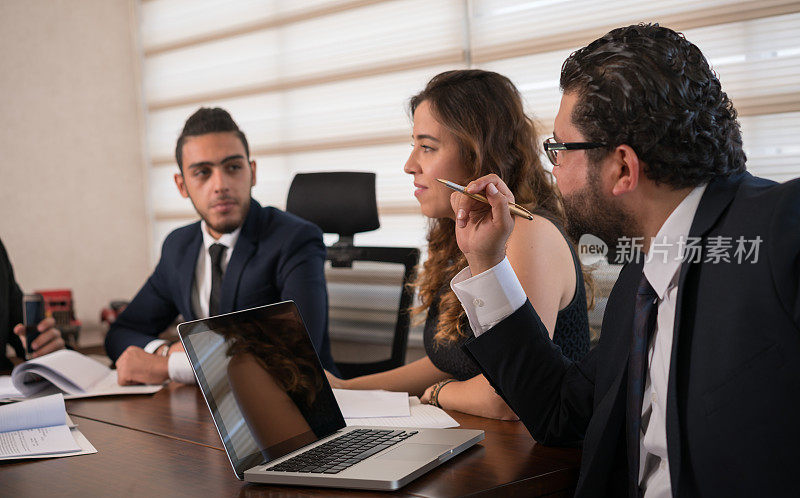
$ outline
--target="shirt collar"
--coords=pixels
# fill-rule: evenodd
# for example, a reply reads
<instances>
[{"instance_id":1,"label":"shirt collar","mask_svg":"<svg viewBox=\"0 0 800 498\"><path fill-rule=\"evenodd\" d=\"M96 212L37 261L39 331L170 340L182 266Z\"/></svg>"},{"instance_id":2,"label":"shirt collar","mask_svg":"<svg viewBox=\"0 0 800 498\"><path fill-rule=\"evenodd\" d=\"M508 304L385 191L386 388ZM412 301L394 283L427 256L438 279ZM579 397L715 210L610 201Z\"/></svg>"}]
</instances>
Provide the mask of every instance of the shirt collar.
<instances>
[{"instance_id":1,"label":"shirt collar","mask_svg":"<svg viewBox=\"0 0 800 498\"><path fill-rule=\"evenodd\" d=\"M221 235L219 239L214 239L208 232L208 227L205 221L201 220L201 231L203 238L203 243L206 253L214 243L225 245L229 249L234 247L240 234L242 227L240 226L232 232Z\"/></svg>"},{"instance_id":2,"label":"shirt collar","mask_svg":"<svg viewBox=\"0 0 800 498\"><path fill-rule=\"evenodd\" d=\"M681 267L682 259L681 251L685 246L699 203L708 184L703 184L693 189L673 211L665 221L652 241L643 266L643 273L661 301L662 300Z\"/></svg>"}]
</instances>

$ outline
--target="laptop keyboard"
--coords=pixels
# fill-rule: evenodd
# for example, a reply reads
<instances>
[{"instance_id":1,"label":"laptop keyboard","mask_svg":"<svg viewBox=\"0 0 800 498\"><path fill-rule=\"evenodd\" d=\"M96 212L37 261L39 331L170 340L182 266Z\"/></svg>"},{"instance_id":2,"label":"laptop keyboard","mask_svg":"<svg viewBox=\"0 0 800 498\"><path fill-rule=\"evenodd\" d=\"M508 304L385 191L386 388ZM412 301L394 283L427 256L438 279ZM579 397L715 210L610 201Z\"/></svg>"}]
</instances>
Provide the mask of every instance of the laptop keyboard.
<instances>
[{"instance_id":1,"label":"laptop keyboard","mask_svg":"<svg viewBox=\"0 0 800 498\"><path fill-rule=\"evenodd\" d=\"M265 470L270 471L313 473L336 474L359 462L416 434L418 431L360 429L349 432Z\"/></svg>"}]
</instances>

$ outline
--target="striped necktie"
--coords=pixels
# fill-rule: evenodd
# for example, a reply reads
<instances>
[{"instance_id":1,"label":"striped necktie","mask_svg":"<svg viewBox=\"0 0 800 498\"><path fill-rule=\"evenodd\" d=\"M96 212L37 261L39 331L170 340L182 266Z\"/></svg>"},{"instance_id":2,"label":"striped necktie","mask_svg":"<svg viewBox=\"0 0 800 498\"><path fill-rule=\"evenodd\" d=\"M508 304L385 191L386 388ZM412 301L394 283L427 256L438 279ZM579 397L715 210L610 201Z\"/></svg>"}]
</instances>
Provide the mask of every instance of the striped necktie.
<instances>
[{"instance_id":1,"label":"striped necktie","mask_svg":"<svg viewBox=\"0 0 800 498\"><path fill-rule=\"evenodd\" d=\"M641 418L647 361L647 352L649 340L655 328L657 313L657 295L644 274L642 274L636 297L633 320L633 329L628 368L627 401L627 446L629 477L629 496L636 498L640 496L639 483L639 463Z\"/></svg>"}]
</instances>

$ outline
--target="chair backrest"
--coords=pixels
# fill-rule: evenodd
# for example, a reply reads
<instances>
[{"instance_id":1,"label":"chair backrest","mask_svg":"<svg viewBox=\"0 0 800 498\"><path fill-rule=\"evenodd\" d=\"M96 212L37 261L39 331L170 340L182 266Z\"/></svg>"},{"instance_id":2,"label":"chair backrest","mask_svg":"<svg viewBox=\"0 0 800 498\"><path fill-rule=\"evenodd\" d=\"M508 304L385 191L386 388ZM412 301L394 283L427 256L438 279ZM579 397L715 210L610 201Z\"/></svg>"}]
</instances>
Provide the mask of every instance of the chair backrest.
<instances>
[{"instance_id":1,"label":"chair backrest","mask_svg":"<svg viewBox=\"0 0 800 498\"><path fill-rule=\"evenodd\" d=\"M289 190L287 201L287 211L315 223L325 233L339 234L342 244L349 240L351 245L354 234L375 230L380 227L378 215L375 188L376 173L364 172L321 172L319 173L300 173L295 175Z\"/></svg>"},{"instance_id":2,"label":"chair backrest","mask_svg":"<svg viewBox=\"0 0 800 498\"><path fill-rule=\"evenodd\" d=\"M378 229L379 224L375 191L375 174L366 172L324 172L320 173L303 173L295 175L289 190L287 202L287 211L317 224L324 233L334 233L339 235L339 240L327 249L327 258L333 267L340 268L351 267L355 261L401 264L404 268L392 343L391 355L389 359L367 363L352 363L336 362L342 377L347 378L383 371L402 366L405 360L410 324L410 315L408 311L412 303L413 291L407 284L413 279L419 259L419 249L415 247L386 247L354 246L354 234Z\"/></svg>"},{"instance_id":3,"label":"chair backrest","mask_svg":"<svg viewBox=\"0 0 800 498\"><path fill-rule=\"evenodd\" d=\"M599 341L602 324L609 296L622 268L622 265L609 264L605 259L591 265L592 286L594 302L594 307L588 311L590 332L591 348L595 347ZM587 298L589 296L587 288Z\"/></svg>"}]
</instances>

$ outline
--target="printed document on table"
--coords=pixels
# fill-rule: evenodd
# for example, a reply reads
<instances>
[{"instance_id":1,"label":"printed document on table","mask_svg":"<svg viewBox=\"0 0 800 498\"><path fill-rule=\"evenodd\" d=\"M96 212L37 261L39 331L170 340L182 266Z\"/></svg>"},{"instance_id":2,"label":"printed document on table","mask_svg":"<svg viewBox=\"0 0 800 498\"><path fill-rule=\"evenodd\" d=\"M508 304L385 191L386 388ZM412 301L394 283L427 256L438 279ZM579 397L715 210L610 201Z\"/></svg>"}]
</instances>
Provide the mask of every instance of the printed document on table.
<instances>
[{"instance_id":1,"label":"printed document on table","mask_svg":"<svg viewBox=\"0 0 800 498\"><path fill-rule=\"evenodd\" d=\"M26 361L13 369L10 380L12 386L8 386L8 380L4 377L0 382L0 399L18 399L39 397L64 392L64 399L112 395L153 393L161 389L162 385L119 386L117 382L117 371L111 369L99 362L77 352L69 350L60 350L41 357Z\"/></svg>"},{"instance_id":2,"label":"printed document on table","mask_svg":"<svg viewBox=\"0 0 800 498\"><path fill-rule=\"evenodd\" d=\"M79 451L81 449L73 437L69 428L65 425L6 432L0 432L0 459L26 457L44 457L67 452Z\"/></svg>"},{"instance_id":3,"label":"printed document on table","mask_svg":"<svg viewBox=\"0 0 800 498\"><path fill-rule=\"evenodd\" d=\"M70 429L62 394L25 401L0 407L0 459L34 457L65 456L65 454L75 454L82 451L85 445L79 444L75 436L80 433L76 428Z\"/></svg>"},{"instance_id":4,"label":"printed document on table","mask_svg":"<svg viewBox=\"0 0 800 498\"><path fill-rule=\"evenodd\" d=\"M18 430L62 425L66 425L66 412L63 398L60 394L42 398L0 406L0 432L6 432Z\"/></svg>"},{"instance_id":5,"label":"printed document on table","mask_svg":"<svg viewBox=\"0 0 800 498\"><path fill-rule=\"evenodd\" d=\"M408 393L402 392L392 392L380 390L357 390L333 389L333 392L344 418L367 418L382 417L409 416L409 410Z\"/></svg>"},{"instance_id":6,"label":"printed document on table","mask_svg":"<svg viewBox=\"0 0 800 498\"><path fill-rule=\"evenodd\" d=\"M447 414L444 410L433 405L421 404L418 397L414 396L409 398L410 416L371 418L345 418L346 426L375 426L398 427L431 428L444 428L459 427L458 422Z\"/></svg>"},{"instance_id":7,"label":"printed document on table","mask_svg":"<svg viewBox=\"0 0 800 498\"><path fill-rule=\"evenodd\" d=\"M79 450L75 451L70 451L62 453L45 455L27 455L8 457L0 457L3 460L33 459L36 458L49 458L74 456L97 453L97 450L77 428L77 427L67 415L66 420L72 436L79 447Z\"/></svg>"}]
</instances>

